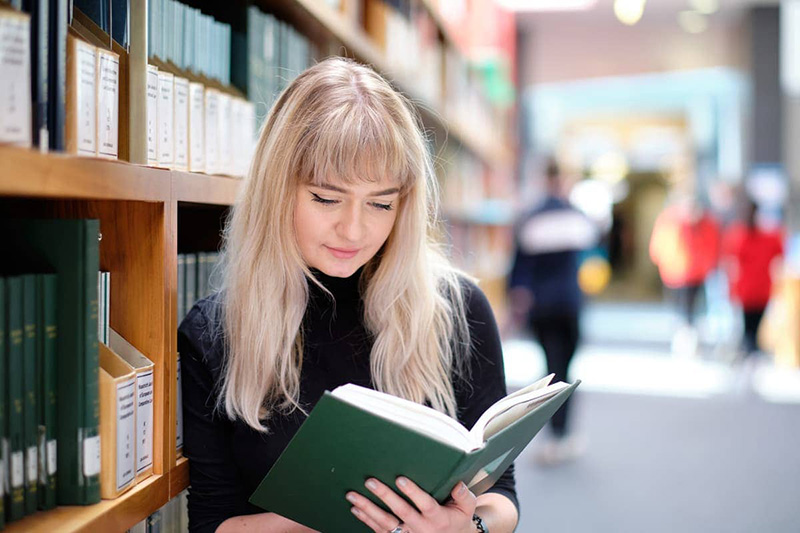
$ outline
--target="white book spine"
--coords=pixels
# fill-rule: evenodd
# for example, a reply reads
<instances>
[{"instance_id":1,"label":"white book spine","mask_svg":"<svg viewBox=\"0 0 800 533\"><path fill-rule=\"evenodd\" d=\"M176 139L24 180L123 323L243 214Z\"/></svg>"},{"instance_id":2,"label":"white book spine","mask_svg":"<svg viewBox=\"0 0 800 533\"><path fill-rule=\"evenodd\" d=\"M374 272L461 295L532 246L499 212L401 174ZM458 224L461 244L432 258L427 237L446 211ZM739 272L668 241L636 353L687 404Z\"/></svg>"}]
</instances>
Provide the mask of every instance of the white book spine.
<instances>
[{"instance_id":1,"label":"white book spine","mask_svg":"<svg viewBox=\"0 0 800 533\"><path fill-rule=\"evenodd\" d=\"M177 170L188 170L188 157L189 99L189 83L187 79L179 77L175 77L174 82L175 91L174 98L174 140L175 158L174 165Z\"/></svg>"},{"instance_id":2,"label":"white book spine","mask_svg":"<svg viewBox=\"0 0 800 533\"><path fill-rule=\"evenodd\" d=\"M148 64L147 71L147 165L158 165L158 104L159 100L158 95L158 81L159 79L157 67Z\"/></svg>"},{"instance_id":3,"label":"white book spine","mask_svg":"<svg viewBox=\"0 0 800 533\"><path fill-rule=\"evenodd\" d=\"M158 76L158 126L157 130L158 142L157 146L158 154L158 165L167 168L171 168L174 162L174 77L171 73L159 71Z\"/></svg>"},{"instance_id":4,"label":"white book spine","mask_svg":"<svg viewBox=\"0 0 800 533\"><path fill-rule=\"evenodd\" d=\"M77 39L75 48L76 56L74 66L77 70L75 78L77 80L75 89L77 96L77 150L78 154L89 156L97 156L97 49L93 46Z\"/></svg>"},{"instance_id":5,"label":"white book spine","mask_svg":"<svg viewBox=\"0 0 800 533\"><path fill-rule=\"evenodd\" d=\"M246 177L249 169L254 152L257 139L256 136L256 117L255 106L252 102L246 101L241 101L241 131L243 132L242 151L240 155L239 166L239 172L242 177Z\"/></svg>"},{"instance_id":6,"label":"white book spine","mask_svg":"<svg viewBox=\"0 0 800 533\"><path fill-rule=\"evenodd\" d=\"M137 432L137 443L136 447L137 467L137 473L141 472L151 467L153 462L153 369L148 370L137 374L137 414L136 418Z\"/></svg>"},{"instance_id":7,"label":"white book spine","mask_svg":"<svg viewBox=\"0 0 800 533\"><path fill-rule=\"evenodd\" d=\"M116 490L120 491L131 483L135 477L135 419L136 415L135 384L135 378L122 381L117 384L117 422L116 435L117 441L116 460Z\"/></svg>"},{"instance_id":8,"label":"white book spine","mask_svg":"<svg viewBox=\"0 0 800 533\"><path fill-rule=\"evenodd\" d=\"M119 75L120 65L119 56L115 53L103 50L98 50L97 95L97 130L98 156L113 159L118 158L119 104Z\"/></svg>"},{"instance_id":9,"label":"white book spine","mask_svg":"<svg viewBox=\"0 0 800 533\"><path fill-rule=\"evenodd\" d=\"M204 118L205 130L205 165L207 173L213 174L218 172L218 128L212 126L218 124L218 100L219 92L213 89L206 88L205 91L205 114Z\"/></svg>"},{"instance_id":10,"label":"white book spine","mask_svg":"<svg viewBox=\"0 0 800 533\"><path fill-rule=\"evenodd\" d=\"M30 18L21 14L0 14L0 141L27 147L31 146L31 74L30 51Z\"/></svg>"},{"instance_id":11,"label":"white book spine","mask_svg":"<svg viewBox=\"0 0 800 533\"><path fill-rule=\"evenodd\" d=\"M205 172L205 160L204 153L205 137L204 126L205 104L204 87L201 83L191 82L189 85L189 119L188 134L189 156L189 170L193 172Z\"/></svg>"},{"instance_id":12,"label":"white book spine","mask_svg":"<svg viewBox=\"0 0 800 533\"><path fill-rule=\"evenodd\" d=\"M219 93L218 122L218 131L217 135L218 147L218 152L217 173L231 175L231 163L232 159L230 151L231 146L230 143L232 120L232 99L230 95L223 93Z\"/></svg>"}]
</instances>

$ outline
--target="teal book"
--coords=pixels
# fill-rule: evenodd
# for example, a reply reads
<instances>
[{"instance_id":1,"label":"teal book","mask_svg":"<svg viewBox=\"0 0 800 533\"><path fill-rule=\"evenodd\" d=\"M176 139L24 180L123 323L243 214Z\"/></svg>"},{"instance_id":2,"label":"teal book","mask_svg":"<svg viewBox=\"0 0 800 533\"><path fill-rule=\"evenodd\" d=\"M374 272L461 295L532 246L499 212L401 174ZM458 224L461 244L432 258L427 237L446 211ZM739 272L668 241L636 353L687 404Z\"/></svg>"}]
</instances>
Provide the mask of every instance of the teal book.
<instances>
[{"instance_id":1,"label":"teal book","mask_svg":"<svg viewBox=\"0 0 800 533\"><path fill-rule=\"evenodd\" d=\"M25 513L24 458L24 432L23 423L24 390L23 381L24 347L23 288L23 276L8 276L6 280L6 326L7 336L5 388L6 392L6 439L3 452L7 459L6 465L8 469L6 500L6 521L10 522L23 518Z\"/></svg>"},{"instance_id":2,"label":"teal book","mask_svg":"<svg viewBox=\"0 0 800 533\"><path fill-rule=\"evenodd\" d=\"M250 502L268 511L277 513L319 531L368 532L368 528L351 514L345 495L350 490L358 492L383 506L364 486L366 478L375 477L400 493L394 482L399 475L407 476L442 504L446 501L455 485L463 480L475 494L481 494L493 485L580 383L569 385L562 382L550 384L551 375L500 400L488 408L469 431L455 420L430 408L369 389L350 384L325 393L279 458L250 498Z\"/></svg>"},{"instance_id":3,"label":"teal book","mask_svg":"<svg viewBox=\"0 0 800 533\"><path fill-rule=\"evenodd\" d=\"M38 508L38 440L37 379L37 309L38 305L37 282L37 274L23 274L22 278L23 338L23 371L22 375L23 393L23 438L24 462L25 514L33 514Z\"/></svg>"},{"instance_id":4,"label":"teal book","mask_svg":"<svg viewBox=\"0 0 800 533\"><path fill-rule=\"evenodd\" d=\"M39 481L38 508L42 510L53 509L56 505L57 445L56 433L57 415L57 341L58 337L57 324L57 275L52 273L38 275L39 291L39 301L37 321L38 341L38 397L39 433L38 437Z\"/></svg>"},{"instance_id":5,"label":"teal book","mask_svg":"<svg viewBox=\"0 0 800 533\"><path fill-rule=\"evenodd\" d=\"M62 505L78 505L96 503L100 501L100 474L98 320L99 220L53 219L49 220L0 220L0 228L9 239L12 249L23 250L58 275L57 293L58 353L56 367L58 400L57 405L57 504Z\"/></svg>"},{"instance_id":6,"label":"teal book","mask_svg":"<svg viewBox=\"0 0 800 533\"><path fill-rule=\"evenodd\" d=\"M7 315L6 310L6 281L4 277L0 277L0 449L0 482L5 490L5 476L7 472L6 465L6 451L7 447L6 442L6 378L7 374L6 365L7 326L6 319ZM5 523L5 498L0 495L0 528L4 527Z\"/></svg>"}]
</instances>

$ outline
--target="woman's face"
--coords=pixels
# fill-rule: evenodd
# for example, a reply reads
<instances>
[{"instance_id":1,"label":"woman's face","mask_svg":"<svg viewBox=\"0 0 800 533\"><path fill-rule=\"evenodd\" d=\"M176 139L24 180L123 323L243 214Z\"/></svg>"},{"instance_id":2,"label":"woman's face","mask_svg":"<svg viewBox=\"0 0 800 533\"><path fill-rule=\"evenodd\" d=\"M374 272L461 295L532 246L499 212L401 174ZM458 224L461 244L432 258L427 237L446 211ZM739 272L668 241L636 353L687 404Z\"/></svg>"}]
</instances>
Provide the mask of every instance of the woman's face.
<instances>
[{"instance_id":1,"label":"woman's face","mask_svg":"<svg viewBox=\"0 0 800 533\"><path fill-rule=\"evenodd\" d=\"M399 189L394 182L386 179L378 182L359 182L349 184L333 181L320 186L305 184L298 185L294 218L295 233L301 253L307 265L333 277L349 277L370 260L379 250L388 238L396 219L399 200Z\"/></svg>"}]
</instances>

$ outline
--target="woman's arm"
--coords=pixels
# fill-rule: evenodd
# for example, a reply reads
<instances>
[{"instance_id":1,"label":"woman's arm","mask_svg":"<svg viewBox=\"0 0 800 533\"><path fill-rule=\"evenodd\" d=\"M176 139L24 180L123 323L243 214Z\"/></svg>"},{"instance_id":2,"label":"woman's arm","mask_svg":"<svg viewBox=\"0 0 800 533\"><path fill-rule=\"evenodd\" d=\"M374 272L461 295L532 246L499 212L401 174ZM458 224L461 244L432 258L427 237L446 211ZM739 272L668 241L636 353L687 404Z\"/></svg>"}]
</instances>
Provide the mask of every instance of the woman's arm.
<instances>
[{"instance_id":1,"label":"woman's arm","mask_svg":"<svg viewBox=\"0 0 800 533\"><path fill-rule=\"evenodd\" d=\"M491 533L510 533L514 531L518 522L518 512L514 503L508 498L502 494L489 492L478 496L475 514L481 517L486 526Z\"/></svg>"},{"instance_id":2,"label":"woman's arm","mask_svg":"<svg viewBox=\"0 0 800 533\"><path fill-rule=\"evenodd\" d=\"M233 517L226 520L216 529L216 533L248 533L256 531L268 531L272 533L316 533L316 531L281 516L274 513L259 513L261 514L246 515Z\"/></svg>"}]
</instances>

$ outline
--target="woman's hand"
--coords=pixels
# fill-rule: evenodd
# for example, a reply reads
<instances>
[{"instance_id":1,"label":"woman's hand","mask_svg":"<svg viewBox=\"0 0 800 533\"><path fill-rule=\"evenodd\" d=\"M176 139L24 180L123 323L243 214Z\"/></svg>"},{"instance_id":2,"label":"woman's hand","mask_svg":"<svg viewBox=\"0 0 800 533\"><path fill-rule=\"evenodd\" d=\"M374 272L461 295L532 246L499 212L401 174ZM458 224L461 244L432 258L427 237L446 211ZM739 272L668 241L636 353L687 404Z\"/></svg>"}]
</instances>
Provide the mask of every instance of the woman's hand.
<instances>
[{"instance_id":1,"label":"woman's hand","mask_svg":"<svg viewBox=\"0 0 800 533\"><path fill-rule=\"evenodd\" d=\"M377 533L386 533L394 531L398 526L402 526L403 533L471 533L476 531L472 518L476 507L476 496L470 492L463 483L459 483L451 492L452 500L441 506L437 501L411 481L404 477L398 477L396 481L398 488L414 503L414 507L387 486L374 478L367 479L365 486L391 509L393 514L386 512L367 498L353 491L347 493L346 498L353 506L351 510L356 517Z\"/></svg>"}]
</instances>

